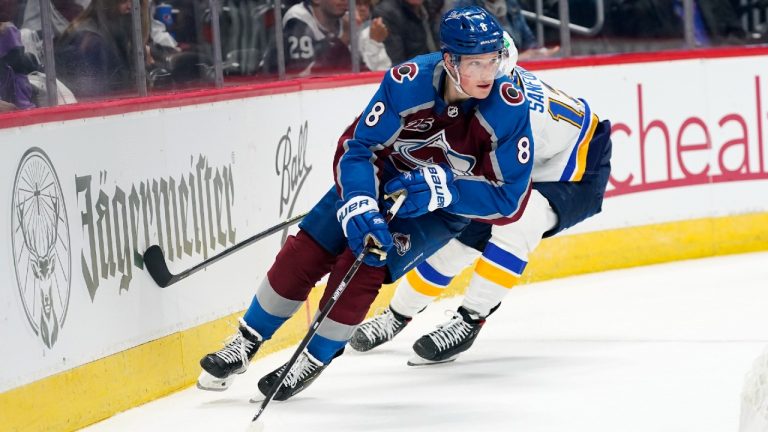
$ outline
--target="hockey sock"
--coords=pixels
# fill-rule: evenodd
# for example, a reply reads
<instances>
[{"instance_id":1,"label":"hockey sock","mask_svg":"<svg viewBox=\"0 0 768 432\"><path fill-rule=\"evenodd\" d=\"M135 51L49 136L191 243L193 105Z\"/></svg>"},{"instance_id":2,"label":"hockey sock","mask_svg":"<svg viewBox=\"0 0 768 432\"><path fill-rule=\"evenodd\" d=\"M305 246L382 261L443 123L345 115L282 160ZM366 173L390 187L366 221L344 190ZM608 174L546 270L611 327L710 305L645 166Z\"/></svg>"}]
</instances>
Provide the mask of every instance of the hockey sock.
<instances>
[{"instance_id":1,"label":"hockey sock","mask_svg":"<svg viewBox=\"0 0 768 432\"><path fill-rule=\"evenodd\" d=\"M482 316L487 316L493 307L499 304L503 298L518 281L527 264L527 262L490 242L478 262L461 306L476 312Z\"/></svg>"},{"instance_id":2,"label":"hockey sock","mask_svg":"<svg viewBox=\"0 0 768 432\"><path fill-rule=\"evenodd\" d=\"M288 315L283 317L272 314L266 311L259 301L258 295L255 295L250 306L243 317L246 324L260 334L264 340L270 339L274 333L295 311L295 309L289 312Z\"/></svg>"},{"instance_id":3,"label":"hockey sock","mask_svg":"<svg viewBox=\"0 0 768 432\"><path fill-rule=\"evenodd\" d=\"M398 313L407 317L413 317L427 306L438 296L442 293L452 280L452 276L446 276L435 270L428 262L424 262L414 269L407 273L398 286L390 304L391 308Z\"/></svg>"},{"instance_id":4,"label":"hockey sock","mask_svg":"<svg viewBox=\"0 0 768 432\"><path fill-rule=\"evenodd\" d=\"M280 326L295 313L307 297L312 287L326 274L330 271L337 258L324 249L304 231L300 230L296 236L289 236L285 244L279 252L272 266L259 287L253 300L243 319L247 324L258 332L265 340L269 339Z\"/></svg>"},{"instance_id":5,"label":"hockey sock","mask_svg":"<svg viewBox=\"0 0 768 432\"><path fill-rule=\"evenodd\" d=\"M333 359L341 354L347 342L346 340L340 341L332 340L316 334L311 340L307 347L307 350L311 355L324 364L329 364Z\"/></svg>"}]
</instances>

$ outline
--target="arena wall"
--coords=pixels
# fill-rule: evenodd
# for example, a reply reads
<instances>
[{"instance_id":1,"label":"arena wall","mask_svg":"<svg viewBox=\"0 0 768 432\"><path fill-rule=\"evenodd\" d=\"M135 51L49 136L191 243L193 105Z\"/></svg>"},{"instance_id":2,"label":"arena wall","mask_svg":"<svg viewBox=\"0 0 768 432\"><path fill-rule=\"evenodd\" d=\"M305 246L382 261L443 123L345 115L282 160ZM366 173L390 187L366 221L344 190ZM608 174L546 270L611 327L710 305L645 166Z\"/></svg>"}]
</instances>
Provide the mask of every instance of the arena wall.
<instances>
[{"instance_id":1,"label":"arena wall","mask_svg":"<svg viewBox=\"0 0 768 432\"><path fill-rule=\"evenodd\" d=\"M0 275L2 279L0 301L0 409L3 431L74 430L193 384L199 372L197 361L233 331L236 316L246 308L287 232L270 237L169 288L159 289L144 270L140 255L149 244L160 244L169 256L171 271L178 272L216 254L262 230L310 208L331 185L331 165L337 138L372 96L381 73L344 76L42 110L0 117L0 201L10 206L0 214ZM557 237L545 240L533 256L523 279L528 282L576 274L677 260L768 249L768 162L765 126L768 115L768 49L734 49L533 63L526 65L551 85L588 100L596 114L613 122L613 169L603 213ZM294 344L305 332L320 295L316 287L307 306L261 350L260 356ZM394 288L385 286L372 310L386 303ZM451 294L459 293L466 285L467 271L452 285Z\"/></svg>"}]
</instances>

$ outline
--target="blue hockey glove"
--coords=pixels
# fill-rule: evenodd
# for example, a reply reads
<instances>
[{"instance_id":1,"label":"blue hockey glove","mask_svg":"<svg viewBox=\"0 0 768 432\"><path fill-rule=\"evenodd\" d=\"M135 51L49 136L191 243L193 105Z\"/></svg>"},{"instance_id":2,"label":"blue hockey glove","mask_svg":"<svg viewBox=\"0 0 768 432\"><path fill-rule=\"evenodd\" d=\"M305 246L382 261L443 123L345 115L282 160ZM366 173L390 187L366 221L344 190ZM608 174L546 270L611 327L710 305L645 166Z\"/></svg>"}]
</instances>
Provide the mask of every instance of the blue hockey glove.
<instances>
[{"instance_id":1,"label":"blue hockey glove","mask_svg":"<svg viewBox=\"0 0 768 432\"><path fill-rule=\"evenodd\" d=\"M459 192L453 183L454 177L452 171L441 165L429 165L425 167L404 173L388 182L384 187L385 193L390 194L403 190L407 191L407 196L397 215L403 218L414 218L435 210L446 207L459 200ZM386 201L387 211L393 203Z\"/></svg>"},{"instance_id":2,"label":"blue hockey glove","mask_svg":"<svg viewBox=\"0 0 768 432\"><path fill-rule=\"evenodd\" d=\"M351 250L357 255L361 252L366 244L370 241L376 246L364 257L364 263L371 266L384 266L387 253L393 247L393 239L385 219L379 211L378 205L375 199L367 196L358 196L349 199L346 203L339 201L337 213L337 219L341 225Z\"/></svg>"}]
</instances>

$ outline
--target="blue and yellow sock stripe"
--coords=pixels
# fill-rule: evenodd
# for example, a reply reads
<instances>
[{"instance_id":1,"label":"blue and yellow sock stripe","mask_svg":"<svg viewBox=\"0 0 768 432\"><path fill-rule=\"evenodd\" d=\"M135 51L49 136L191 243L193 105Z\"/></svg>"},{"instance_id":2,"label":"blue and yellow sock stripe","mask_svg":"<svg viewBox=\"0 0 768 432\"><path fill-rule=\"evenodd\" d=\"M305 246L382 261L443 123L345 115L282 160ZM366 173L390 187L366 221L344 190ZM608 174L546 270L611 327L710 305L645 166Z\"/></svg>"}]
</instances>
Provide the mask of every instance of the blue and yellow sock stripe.
<instances>
[{"instance_id":1,"label":"blue and yellow sock stripe","mask_svg":"<svg viewBox=\"0 0 768 432\"><path fill-rule=\"evenodd\" d=\"M446 276L439 272L427 262L423 262L413 270L406 274L406 279L415 291L426 296L435 297L441 294L446 287L450 284L452 277Z\"/></svg>"},{"instance_id":2,"label":"blue and yellow sock stripe","mask_svg":"<svg viewBox=\"0 0 768 432\"><path fill-rule=\"evenodd\" d=\"M503 249L492 243L489 243L476 265L475 272L480 276L494 283L507 288L511 288L516 285L527 264L527 263L513 254Z\"/></svg>"}]
</instances>

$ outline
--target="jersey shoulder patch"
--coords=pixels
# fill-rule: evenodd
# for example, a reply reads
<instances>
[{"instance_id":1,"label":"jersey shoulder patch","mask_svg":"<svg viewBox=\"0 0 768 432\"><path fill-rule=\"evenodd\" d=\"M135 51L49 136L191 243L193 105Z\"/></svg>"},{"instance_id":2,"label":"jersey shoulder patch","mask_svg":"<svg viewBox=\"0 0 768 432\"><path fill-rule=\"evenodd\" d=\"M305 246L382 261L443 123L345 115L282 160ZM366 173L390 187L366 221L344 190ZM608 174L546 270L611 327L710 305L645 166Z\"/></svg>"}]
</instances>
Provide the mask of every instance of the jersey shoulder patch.
<instances>
[{"instance_id":1,"label":"jersey shoulder patch","mask_svg":"<svg viewBox=\"0 0 768 432\"><path fill-rule=\"evenodd\" d=\"M515 85L510 79L505 77L496 81L489 97L483 100L478 107L479 113L498 136L514 133L518 128L530 123L528 109L529 103L527 99L520 88Z\"/></svg>"},{"instance_id":2,"label":"jersey shoulder patch","mask_svg":"<svg viewBox=\"0 0 768 432\"><path fill-rule=\"evenodd\" d=\"M502 100L509 105L514 106L522 105L525 101L525 97L523 92L517 88L516 88L514 84L510 82L504 82L499 85L498 90Z\"/></svg>"},{"instance_id":3,"label":"jersey shoulder patch","mask_svg":"<svg viewBox=\"0 0 768 432\"><path fill-rule=\"evenodd\" d=\"M419 73L419 67L417 63L413 62L407 62L396 66L390 69L390 74L393 80L398 83L402 84L405 80L409 81L413 81Z\"/></svg>"},{"instance_id":4,"label":"jersey shoulder patch","mask_svg":"<svg viewBox=\"0 0 768 432\"><path fill-rule=\"evenodd\" d=\"M387 97L387 108L394 108L398 114L410 110L415 107L424 105L434 101L435 93L432 81L436 65L439 61L439 52L437 56L430 54L415 57L390 69L383 77L382 86Z\"/></svg>"}]
</instances>

